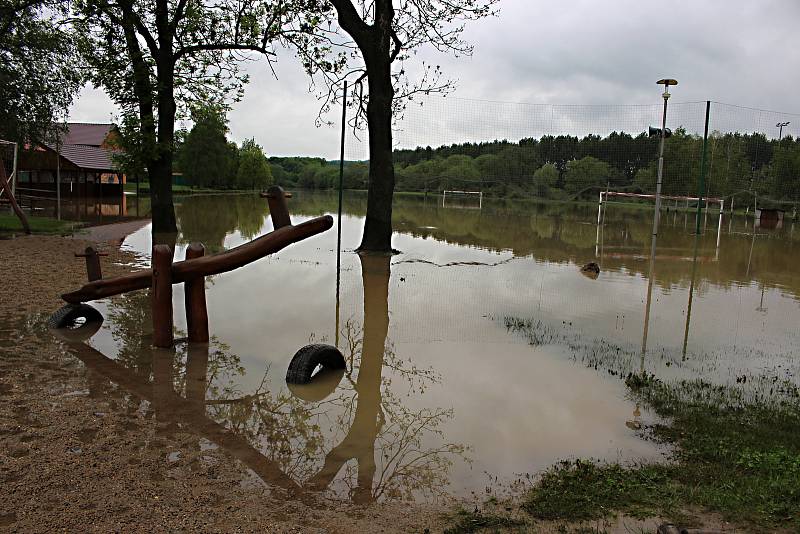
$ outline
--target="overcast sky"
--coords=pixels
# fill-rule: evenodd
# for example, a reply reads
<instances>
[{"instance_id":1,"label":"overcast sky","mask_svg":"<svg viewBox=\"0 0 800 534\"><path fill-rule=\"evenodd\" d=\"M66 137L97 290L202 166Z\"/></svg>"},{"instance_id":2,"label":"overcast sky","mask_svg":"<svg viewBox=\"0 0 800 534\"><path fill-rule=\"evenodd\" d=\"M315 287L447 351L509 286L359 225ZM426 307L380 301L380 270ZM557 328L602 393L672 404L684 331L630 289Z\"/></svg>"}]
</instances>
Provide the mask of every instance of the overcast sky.
<instances>
[{"instance_id":1,"label":"overcast sky","mask_svg":"<svg viewBox=\"0 0 800 534\"><path fill-rule=\"evenodd\" d=\"M701 128L703 104L677 105L683 102L711 100L756 108L799 114L800 62L800 0L684 0L668 2L645 0L606 1L588 0L500 0L500 16L469 24L464 37L476 46L472 57L453 58L424 49L420 57L442 66L446 75L458 81L457 89L448 99L432 98L423 107L411 106L395 137L399 146L433 145L470 140L539 136L545 133L603 134L613 130L642 132L648 123L657 124L660 111L660 89L654 82L663 76L679 79L679 86L672 90L670 125ZM319 105L297 60L287 53L279 59L276 81L263 60L246 66L252 78L242 101L236 104L229 116L231 136L235 141L254 136L270 155L316 155L338 159L338 128L314 126ZM793 121L783 134L800 134L800 117L718 106L712 108L712 129L746 128L777 135L776 120ZM70 121L105 122L113 118L114 106L102 92L86 87L71 111ZM348 159L366 158L364 145L348 141ZM505 103L556 104L560 106L523 105ZM329 120L338 121L338 111L330 113Z\"/></svg>"}]
</instances>

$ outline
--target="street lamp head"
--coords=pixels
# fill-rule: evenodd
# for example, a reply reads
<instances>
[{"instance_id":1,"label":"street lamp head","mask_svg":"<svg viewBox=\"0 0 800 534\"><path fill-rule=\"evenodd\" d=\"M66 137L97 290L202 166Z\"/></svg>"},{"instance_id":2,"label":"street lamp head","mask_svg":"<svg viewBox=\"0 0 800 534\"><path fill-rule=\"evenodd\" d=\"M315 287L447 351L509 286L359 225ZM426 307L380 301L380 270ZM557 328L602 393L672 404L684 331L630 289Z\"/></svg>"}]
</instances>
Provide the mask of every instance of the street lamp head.
<instances>
[{"instance_id":1,"label":"street lamp head","mask_svg":"<svg viewBox=\"0 0 800 534\"><path fill-rule=\"evenodd\" d=\"M678 84L677 80L671 79L662 79L658 81L657 80L657 84L666 86L662 95L662 96L665 101L671 96L669 92L669 87L672 85L676 85Z\"/></svg>"}]
</instances>

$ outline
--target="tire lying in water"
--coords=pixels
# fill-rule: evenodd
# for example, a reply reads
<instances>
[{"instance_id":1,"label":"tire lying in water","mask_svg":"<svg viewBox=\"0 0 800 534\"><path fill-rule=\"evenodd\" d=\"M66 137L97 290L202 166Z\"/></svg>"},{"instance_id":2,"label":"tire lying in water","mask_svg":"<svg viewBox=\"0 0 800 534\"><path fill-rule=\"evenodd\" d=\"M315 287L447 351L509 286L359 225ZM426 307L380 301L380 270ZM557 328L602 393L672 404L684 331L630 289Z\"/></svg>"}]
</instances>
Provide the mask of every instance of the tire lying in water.
<instances>
[{"instance_id":1,"label":"tire lying in water","mask_svg":"<svg viewBox=\"0 0 800 534\"><path fill-rule=\"evenodd\" d=\"M93 307L86 304L67 304L51 315L47 322L47 324L53 334L65 341L72 342L83 341L89 338L99 330L103 322L103 318L101 313Z\"/></svg>"},{"instance_id":2,"label":"tire lying in water","mask_svg":"<svg viewBox=\"0 0 800 534\"><path fill-rule=\"evenodd\" d=\"M312 344L303 347L294 355L289 365L286 376L286 380L287 384L307 384L311 381L318 366L322 367L322 372L336 370L341 370L346 368L345 360L340 351L334 346L323 344Z\"/></svg>"},{"instance_id":3,"label":"tire lying in water","mask_svg":"<svg viewBox=\"0 0 800 534\"><path fill-rule=\"evenodd\" d=\"M314 375L309 383L301 384L288 383L287 386L293 396L307 402L321 402L333 393L337 388L344 374L345 370L341 369L328 370L324 369Z\"/></svg>"}]
</instances>

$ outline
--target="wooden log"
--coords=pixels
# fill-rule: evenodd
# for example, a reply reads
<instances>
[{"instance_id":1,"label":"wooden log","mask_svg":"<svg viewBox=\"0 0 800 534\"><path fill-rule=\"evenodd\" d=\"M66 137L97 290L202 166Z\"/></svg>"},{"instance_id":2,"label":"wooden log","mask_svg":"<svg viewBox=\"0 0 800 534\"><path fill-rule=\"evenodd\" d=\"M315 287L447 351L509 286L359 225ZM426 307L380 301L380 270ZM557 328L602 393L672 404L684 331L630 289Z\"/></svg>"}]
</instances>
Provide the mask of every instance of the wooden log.
<instances>
[{"instance_id":1,"label":"wooden log","mask_svg":"<svg viewBox=\"0 0 800 534\"><path fill-rule=\"evenodd\" d=\"M205 276L198 276L193 278L187 279L184 285L186 317L187 319L188 341L192 342L208 343L209 339L209 333L207 309L205 291ZM205 252L204 246L200 243L191 243L187 249L186 254L187 260L203 257Z\"/></svg>"},{"instance_id":2,"label":"wooden log","mask_svg":"<svg viewBox=\"0 0 800 534\"><path fill-rule=\"evenodd\" d=\"M271 219L275 230L287 226L291 226L291 221L286 198L286 194L280 186L271 186L267 192L267 196Z\"/></svg>"},{"instance_id":3,"label":"wooden log","mask_svg":"<svg viewBox=\"0 0 800 534\"><path fill-rule=\"evenodd\" d=\"M30 227L26 216L17 203L8 181L6 170L3 162L0 160L0 193L4 193L17 217L19 218L24 230L27 234L31 234Z\"/></svg>"},{"instance_id":4,"label":"wooden log","mask_svg":"<svg viewBox=\"0 0 800 534\"><path fill-rule=\"evenodd\" d=\"M151 308L153 327L153 345L162 348L167 348L173 346L173 319L172 296L172 249L167 245L155 245L152 250L152 281Z\"/></svg>"},{"instance_id":5,"label":"wooden log","mask_svg":"<svg viewBox=\"0 0 800 534\"><path fill-rule=\"evenodd\" d=\"M330 229L333 224L333 217L326 215L305 222L295 226L284 227L220 254L173 263L172 268L172 283L180 283L197 276L208 276L230 271L285 248L289 245ZM62 299L69 303L81 303L150 287L152 283L152 270L148 269L127 275L88 283L78 290L62 295Z\"/></svg>"}]
</instances>

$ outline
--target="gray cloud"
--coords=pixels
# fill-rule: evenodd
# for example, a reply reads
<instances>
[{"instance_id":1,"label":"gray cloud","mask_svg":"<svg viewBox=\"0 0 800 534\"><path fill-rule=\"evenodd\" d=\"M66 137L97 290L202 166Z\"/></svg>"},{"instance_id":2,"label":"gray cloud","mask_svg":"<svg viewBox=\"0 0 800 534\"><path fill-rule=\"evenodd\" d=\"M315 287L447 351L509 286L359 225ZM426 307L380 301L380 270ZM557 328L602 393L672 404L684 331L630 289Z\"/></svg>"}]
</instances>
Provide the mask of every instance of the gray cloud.
<instances>
[{"instance_id":1,"label":"gray cloud","mask_svg":"<svg viewBox=\"0 0 800 534\"><path fill-rule=\"evenodd\" d=\"M750 1L674 1L669 3L638 0L607 2L588 0L549 2L524 0L501 0L501 16L469 24L464 37L476 46L473 57L454 58L423 49L418 57L442 66L447 76L459 80L455 98L432 100L422 108L411 106L396 136L401 146L448 143L468 139L515 138L561 130L573 133L619 130L640 131L658 115L660 89L653 82L666 75L681 82L673 91L675 102L714 100L752 107L797 112L796 89L800 83L800 49L797 45L797 24L800 19L800 4L794 0ZM251 78L244 100L235 106L229 117L232 137L238 141L253 136L271 154L302 154L338 158L338 128L313 126L320 104L308 90L308 79L290 53L283 53L278 64L276 81L263 61L247 65ZM747 128L767 130L780 116L721 107L712 120L720 128ZM114 107L100 91L85 90L72 111L72 120L107 121ZM670 123L698 128L702 120L694 106L676 106ZM543 107L485 103L474 100L560 104L606 105L597 107ZM366 147L353 141L348 144L348 158L366 158ZM788 127L789 134L800 134L800 116ZM641 108L615 108L610 104L639 104ZM338 121L338 111L327 118Z\"/></svg>"}]
</instances>

